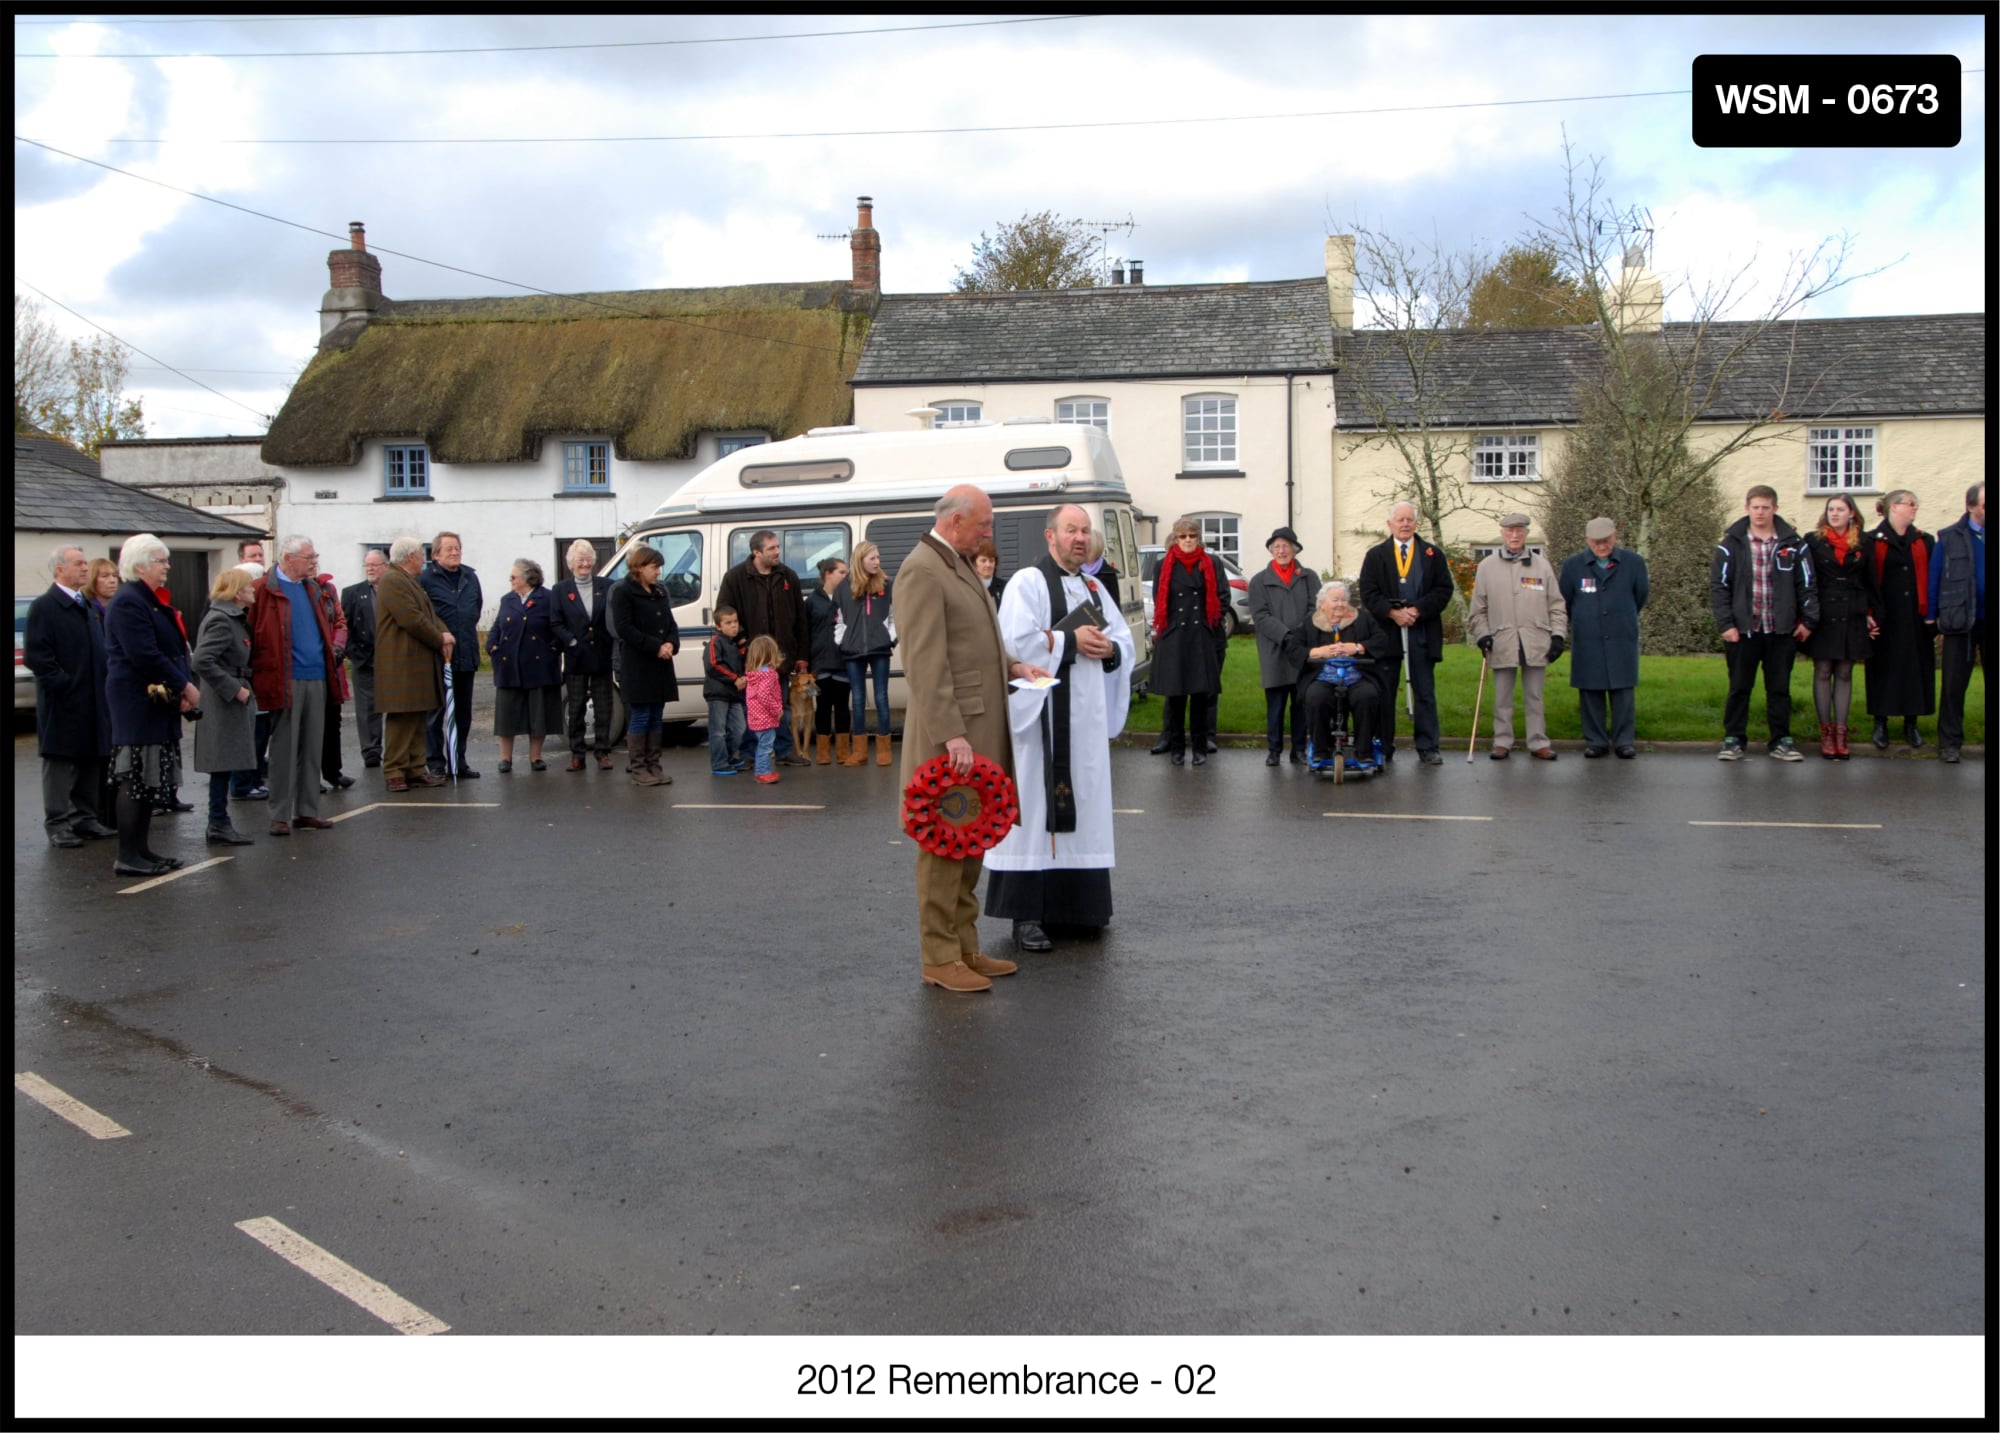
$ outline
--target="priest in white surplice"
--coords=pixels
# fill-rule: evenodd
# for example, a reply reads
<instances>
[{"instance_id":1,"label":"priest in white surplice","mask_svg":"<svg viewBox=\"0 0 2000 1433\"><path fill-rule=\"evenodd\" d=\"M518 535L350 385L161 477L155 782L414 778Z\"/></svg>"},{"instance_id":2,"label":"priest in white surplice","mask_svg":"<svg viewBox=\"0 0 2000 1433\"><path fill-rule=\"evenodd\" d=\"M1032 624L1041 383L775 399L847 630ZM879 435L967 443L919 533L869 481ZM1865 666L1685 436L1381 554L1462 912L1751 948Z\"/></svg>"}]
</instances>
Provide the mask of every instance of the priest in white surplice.
<instances>
[{"instance_id":1,"label":"priest in white surplice","mask_svg":"<svg viewBox=\"0 0 2000 1433\"><path fill-rule=\"evenodd\" d=\"M1110 874L1114 861L1109 742L1121 732L1126 719L1135 654L1133 637L1116 601L1101 583L1079 572L1088 555L1092 520L1082 508L1067 504L1052 512L1045 534L1049 553L1008 580L998 619L1009 659L1039 666L1056 675L1061 684L1041 690L1015 690L1008 699L1021 821L986 857L986 915L1012 919L1015 944L1024 951L1051 950L1050 930L1093 938L1112 918ZM1102 625L1061 625L1089 603L1102 612Z\"/></svg>"}]
</instances>

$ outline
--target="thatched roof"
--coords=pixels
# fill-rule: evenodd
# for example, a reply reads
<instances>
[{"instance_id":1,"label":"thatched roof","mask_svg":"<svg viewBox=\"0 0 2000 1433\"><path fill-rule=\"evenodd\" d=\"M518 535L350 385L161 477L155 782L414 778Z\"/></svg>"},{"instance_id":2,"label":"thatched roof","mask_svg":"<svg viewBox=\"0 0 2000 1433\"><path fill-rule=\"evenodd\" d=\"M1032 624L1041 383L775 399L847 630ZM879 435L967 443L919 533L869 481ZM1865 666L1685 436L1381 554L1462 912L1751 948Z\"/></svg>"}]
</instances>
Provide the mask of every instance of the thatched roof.
<instances>
[{"instance_id":1,"label":"thatched roof","mask_svg":"<svg viewBox=\"0 0 2000 1433\"><path fill-rule=\"evenodd\" d=\"M425 442L438 463L531 461L546 435L608 435L621 460L687 460L701 431L763 430L780 439L852 418L851 378L870 322L844 284L822 283L515 298L397 301L369 321L351 320L335 331L299 379L263 443L263 458L276 466L349 465L371 437Z\"/></svg>"}]
</instances>

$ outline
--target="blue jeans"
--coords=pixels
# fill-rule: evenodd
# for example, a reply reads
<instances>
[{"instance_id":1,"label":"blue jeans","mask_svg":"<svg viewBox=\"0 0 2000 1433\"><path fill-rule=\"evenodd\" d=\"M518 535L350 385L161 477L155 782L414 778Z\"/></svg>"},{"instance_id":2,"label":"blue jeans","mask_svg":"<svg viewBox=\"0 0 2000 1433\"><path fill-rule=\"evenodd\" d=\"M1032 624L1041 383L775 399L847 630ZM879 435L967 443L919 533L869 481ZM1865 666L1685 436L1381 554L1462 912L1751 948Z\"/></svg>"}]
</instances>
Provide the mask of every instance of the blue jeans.
<instances>
[{"instance_id":1,"label":"blue jeans","mask_svg":"<svg viewBox=\"0 0 2000 1433\"><path fill-rule=\"evenodd\" d=\"M746 728L746 709L743 703L711 698L708 703L708 747L712 772L731 769L737 753L743 748Z\"/></svg>"},{"instance_id":2,"label":"blue jeans","mask_svg":"<svg viewBox=\"0 0 2000 1433\"><path fill-rule=\"evenodd\" d=\"M641 734L663 730L663 714L664 702L648 704L631 704L627 734Z\"/></svg>"},{"instance_id":3,"label":"blue jeans","mask_svg":"<svg viewBox=\"0 0 2000 1433\"><path fill-rule=\"evenodd\" d=\"M755 775L770 775L774 769L774 752L778 735L783 727L756 731L752 734L756 740Z\"/></svg>"},{"instance_id":4,"label":"blue jeans","mask_svg":"<svg viewBox=\"0 0 2000 1433\"><path fill-rule=\"evenodd\" d=\"M872 676L877 714L877 733L886 736L890 734L890 720L888 700L889 654L881 654L876 656L846 659L847 678L852 691L852 721L854 734L865 734L865 683Z\"/></svg>"}]
</instances>

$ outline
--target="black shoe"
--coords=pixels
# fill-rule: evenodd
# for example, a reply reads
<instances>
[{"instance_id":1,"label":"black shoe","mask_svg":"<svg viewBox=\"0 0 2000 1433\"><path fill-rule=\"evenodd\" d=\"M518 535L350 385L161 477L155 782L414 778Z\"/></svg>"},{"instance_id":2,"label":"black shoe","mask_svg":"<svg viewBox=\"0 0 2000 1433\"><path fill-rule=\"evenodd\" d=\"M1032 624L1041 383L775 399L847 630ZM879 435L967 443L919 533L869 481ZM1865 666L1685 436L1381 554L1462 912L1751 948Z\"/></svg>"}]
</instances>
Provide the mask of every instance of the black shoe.
<instances>
[{"instance_id":1,"label":"black shoe","mask_svg":"<svg viewBox=\"0 0 2000 1433\"><path fill-rule=\"evenodd\" d=\"M1630 760L1637 756L1636 747L1629 745L1615 748L1616 758Z\"/></svg>"},{"instance_id":2,"label":"black shoe","mask_svg":"<svg viewBox=\"0 0 2000 1433\"><path fill-rule=\"evenodd\" d=\"M146 855L147 859L168 871L182 869L186 864L185 859L169 856L164 856L148 851Z\"/></svg>"},{"instance_id":3,"label":"black shoe","mask_svg":"<svg viewBox=\"0 0 2000 1433\"><path fill-rule=\"evenodd\" d=\"M1905 740L1907 745L1913 749L1921 748L1924 744L1924 738L1919 730L1916 718L1908 718L1905 724Z\"/></svg>"},{"instance_id":4,"label":"black shoe","mask_svg":"<svg viewBox=\"0 0 2000 1433\"><path fill-rule=\"evenodd\" d=\"M1170 745L1164 738L1161 741L1149 749L1149 754L1156 755L1167 754L1172 750Z\"/></svg>"},{"instance_id":5,"label":"black shoe","mask_svg":"<svg viewBox=\"0 0 2000 1433\"><path fill-rule=\"evenodd\" d=\"M265 801L270 799L270 795L267 785L258 784L240 795L232 793L231 800L254 801Z\"/></svg>"},{"instance_id":6,"label":"black shoe","mask_svg":"<svg viewBox=\"0 0 2000 1433\"><path fill-rule=\"evenodd\" d=\"M1290 764L1306 764L1306 759L1304 753L1297 749L1294 749L1289 752L1288 760Z\"/></svg>"},{"instance_id":7,"label":"black shoe","mask_svg":"<svg viewBox=\"0 0 2000 1433\"><path fill-rule=\"evenodd\" d=\"M382 765L380 757L368 756L364 756L364 768L369 769L377 769Z\"/></svg>"},{"instance_id":8,"label":"black shoe","mask_svg":"<svg viewBox=\"0 0 2000 1433\"><path fill-rule=\"evenodd\" d=\"M1887 719L1883 717L1875 718L1871 740L1873 745L1879 750L1886 750L1889 744Z\"/></svg>"},{"instance_id":9,"label":"black shoe","mask_svg":"<svg viewBox=\"0 0 2000 1433\"><path fill-rule=\"evenodd\" d=\"M1178 766L1184 765L1186 761L1186 755L1184 750L1173 750L1170 755L1171 763ZM1197 759L1202 759L1198 752Z\"/></svg>"},{"instance_id":10,"label":"black shoe","mask_svg":"<svg viewBox=\"0 0 2000 1433\"><path fill-rule=\"evenodd\" d=\"M1192 755L1192 764L1196 766L1200 766L1205 764L1207 760L1207 753L1201 749L1196 749Z\"/></svg>"},{"instance_id":11,"label":"black shoe","mask_svg":"<svg viewBox=\"0 0 2000 1433\"><path fill-rule=\"evenodd\" d=\"M1013 941L1017 948L1024 951L1041 952L1050 951L1054 946L1040 924L1033 921L1015 921L1013 925Z\"/></svg>"},{"instance_id":12,"label":"black shoe","mask_svg":"<svg viewBox=\"0 0 2000 1433\"><path fill-rule=\"evenodd\" d=\"M1419 751L1420 762L1427 765L1443 765L1443 759L1440 753L1434 749Z\"/></svg>"},{"instance_id":13,"label":"black shoe","mask_svg":"<svg viewBox=\"0 0 2000 1433\"><path fill-rule=\"evenodd\" d=\"M458 777L462 779L477 779L482 775L478 770L467 767L460 767L457 773Z\"/></svg>"},{"instance_id":14,"label":"black shoe","mask_svg":"<svg viewBox=\"0 0 2000 1433\"><path fill-rule=\"evenodd\" d=\"M53 830L48 833L50 842L52 846L65 849L75 849L83 847L85 843L81 837L68 830Z\"/></svg>"},{"instance_id":15,"label":"black shoe","mask_svg":"<svg viewBox=\"0 0 2000 1433\"><path fill-rule=\"evenodd\" d=\"M236 846L246 846L254 844L254 840L237 831L231 824L230 823L212 824L207 828L205 839L208 844Z\"/></svg>"},{"instance_id":16,"label":"black shoe","mask_svg":"<svg viewBox=\"0 0 2000 1433\"><path fill-rule=\"evenodd\" d=\"M116 831L93 819L87 819L73 823L71 831L87 840L96 840L115 837Z\"/></svg>"},{"instance_id":17,"label":"black shoe","mask_svg":"<svg viewBox=\"0 0 2000 1433\"><path fill-rule=\"evenodd\" d=\"M1938 759L1947 764L1959 764L1961 759L1960 748L1956 746L1942 747Z\"/></svg>"},{"instance_id":18,"label":"black shoe","mask_svg":"<svg viewBox=\"0 0 2000 1433\"><path fill-rule=\"evenodd\" d=\"M176 868L163 861L142 860L138 862L129 862L121 858L114 861L114 874L121 876L136 876L149 877L163 875Z\"/></svg>"},{"instance_id":19,"label":"black shoe","mask_svg":"<svg viewBox=\"0 0 2000 1433\"><path fill-rule=\"evenodd\" d=\"M1281 761L1281 753L1279 749L1273 748L1267 754L1265 765L1272 768L1279 766Z\"/></svg>"},{"instance_id":20,"label":"black shoe","mask_svg":"<svg viewBox=\"0 0 2000 1433\"><path fill-rule=\"evenodd\" d=\"M195 808L192 804L174 799L157 806L156 811L160 814L183 814L193 812Z\"/></svg>"},{"instance_id":21,"label":"black shoe","mask_svg":"<svg viewBox=\"0 0 2000 1433\"><path fill-rule=\"evenodd\" d=\"M1215 738L1212 736L1206 739L1205 750L1208 753L1216 753L1218 750L1218 744Z\"/></svg>"},{"instance_id":22,"label":"black shoe","mask_svg":"<svg viewBox=\"0 0 2000 1433\"><path fill-rule=\"evenodd\" d=\"M352 787L356 784L354 778L341 774L336 774L328 779L333 786L340 789L347 789Z\"/></svg>"},{"instance_id":23,"label":"black shoe","mask_svg":"<svg viewBox=\"0 0 2000 1433\"><path fill-rule=\"evenodd\" d=\"M1610 754L1610 749L1602 746L1586 746L1582 754L1587 759L1595 759L1602 758Z\"/></svg>"}]
</instances>

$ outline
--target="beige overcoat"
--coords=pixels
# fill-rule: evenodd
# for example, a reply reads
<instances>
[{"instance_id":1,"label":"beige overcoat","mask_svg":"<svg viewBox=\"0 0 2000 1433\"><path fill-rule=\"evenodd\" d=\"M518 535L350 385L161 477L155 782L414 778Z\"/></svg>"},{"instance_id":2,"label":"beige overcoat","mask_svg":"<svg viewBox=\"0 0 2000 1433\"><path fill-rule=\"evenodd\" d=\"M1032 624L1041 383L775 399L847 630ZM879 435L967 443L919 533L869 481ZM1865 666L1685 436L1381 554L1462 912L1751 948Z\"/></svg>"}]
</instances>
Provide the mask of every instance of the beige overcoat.
<instances>
[{"instance_id":1,"label":"beige overcoat","mask_svg":"<svg viewBox=\"0 0 2000 1433\"><path fill-rule=\"evenodd\" d=\"M901 779L906 788L918 765L944 753L951 737L966 737L977 754L993 760L1012 776L1013 762L1007 703L1007 663L993 598L969 562L927 533L896 574L896 613L902 662L909 695L905 719Z\"/></svg>"},{"instance_id":2,"label":"beige overcoat","mask_svg":"<svg viewBox=\"0 0 2000 1433\"><path fill-rule=\"evenodd\" d=\"M1544 555L1527 551L1519 560L1509 561L1496 552L1483 559L1477 568L1470 607L1470 635L1475 644L1487 634L1495 639L1489 662L1493 669L1514 668L1524 664L1530 667L1547 666L1551 637L1568 638L1568 606L1558 589L1557 575Z\"/></svg>"}]
</instances>

